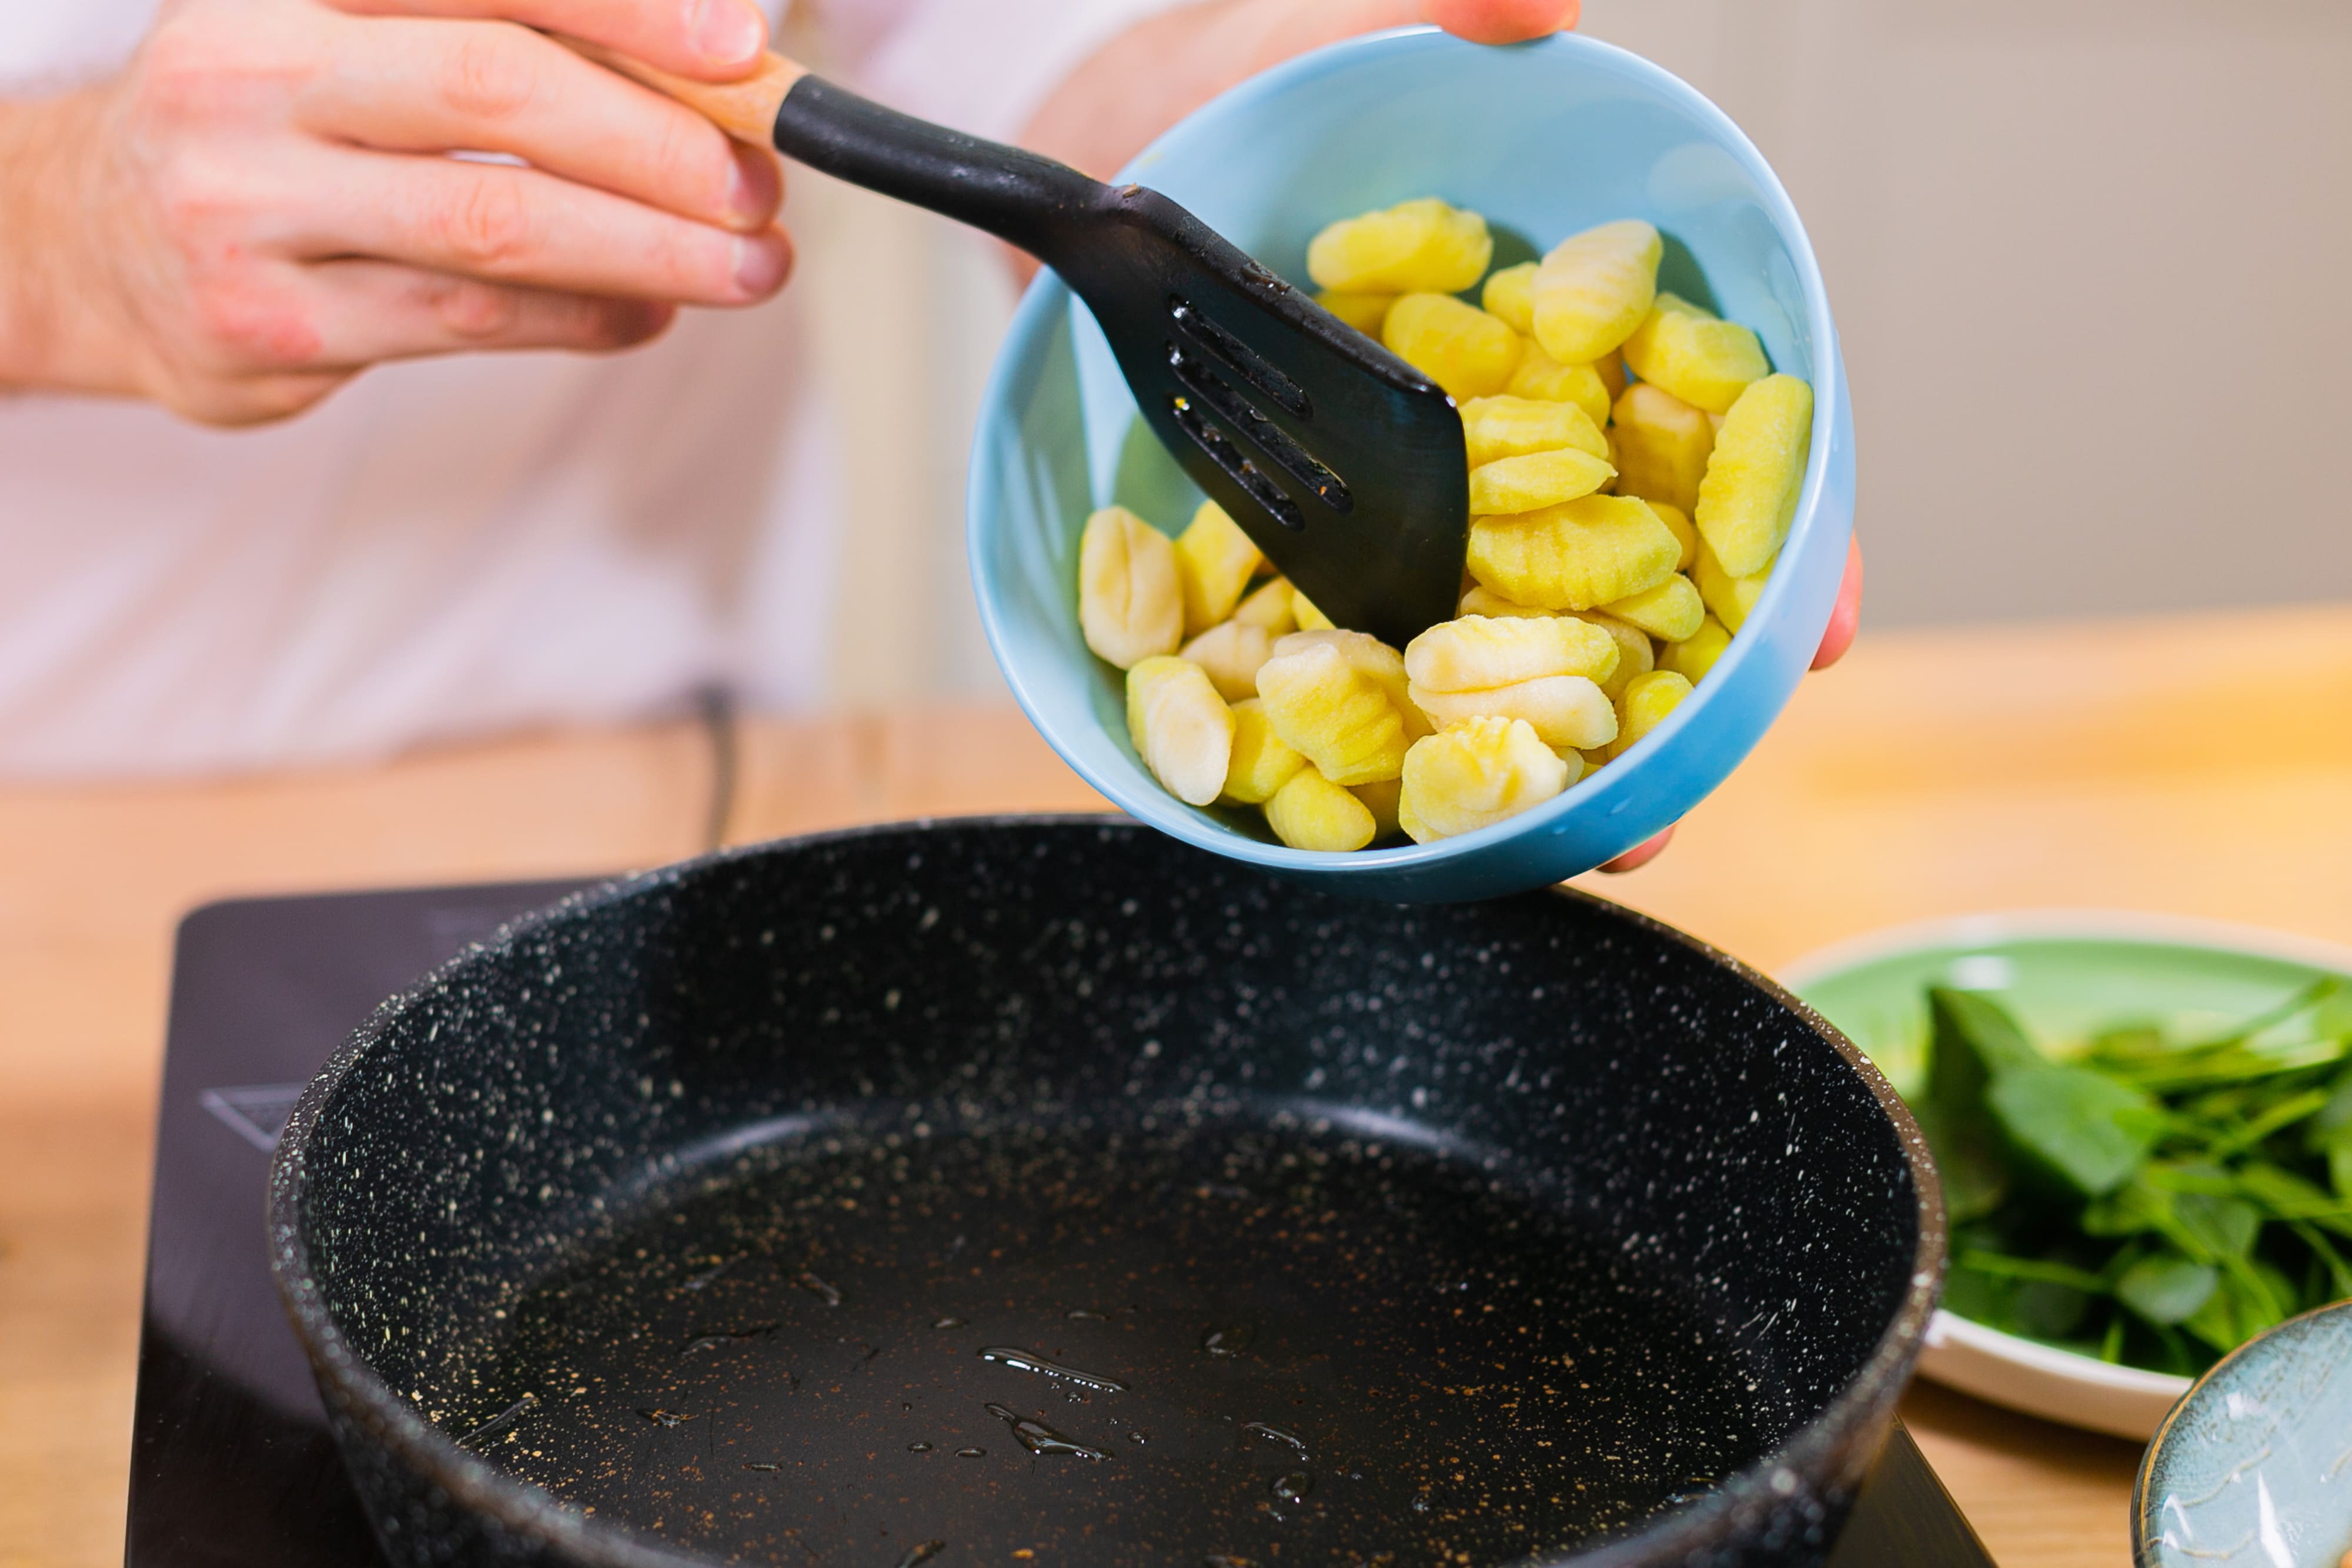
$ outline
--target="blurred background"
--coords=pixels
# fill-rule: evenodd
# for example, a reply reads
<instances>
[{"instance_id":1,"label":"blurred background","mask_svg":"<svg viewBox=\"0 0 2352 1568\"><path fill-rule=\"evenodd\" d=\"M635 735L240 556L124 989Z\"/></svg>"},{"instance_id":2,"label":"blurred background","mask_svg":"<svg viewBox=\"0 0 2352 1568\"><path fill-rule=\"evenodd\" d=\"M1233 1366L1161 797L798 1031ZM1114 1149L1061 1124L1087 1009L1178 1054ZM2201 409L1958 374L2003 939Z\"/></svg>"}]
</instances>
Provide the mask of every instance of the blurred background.
<instances>
[{"instance_id":1,"label":"blurred background","mask_svg":"<svg viewBox=\"0 0 2352 1568\"><path fill-rule=\"evenodd\" d=\"M1773 161L1807 220L1834 299L1854 393L1869 587L1865 628L2133 612L2352 597L2352 509L2340 487L2352 418L2352 314L2336 303L2352 250L2352 9L2345 0L1586 0L1584 31L1657 59L1721 103ZM844 706L1001 693L971 608L961 552L963 459L981 385L1014 295L999 255L945 223L796 173L793 221L806 235L800 283L821 297L824 371L846 411L854 484L829 698ZM919 582L917 594L866 594L871 582Z\"/></svg>"}]
</instances>

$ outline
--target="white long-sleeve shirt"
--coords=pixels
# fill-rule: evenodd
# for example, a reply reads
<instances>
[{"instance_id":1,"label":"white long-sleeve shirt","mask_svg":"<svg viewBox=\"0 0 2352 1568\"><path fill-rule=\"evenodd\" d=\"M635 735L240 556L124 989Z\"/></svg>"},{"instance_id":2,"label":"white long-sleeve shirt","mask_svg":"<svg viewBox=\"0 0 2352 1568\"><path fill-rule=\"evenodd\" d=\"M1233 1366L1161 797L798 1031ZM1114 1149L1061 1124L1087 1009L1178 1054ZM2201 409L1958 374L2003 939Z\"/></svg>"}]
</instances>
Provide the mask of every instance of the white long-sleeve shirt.
<instances>
[{"instance_id":1,"label":"white long-sleeve shirt","mask_svg":"<svg viewBox=\"0 0 2352 1568\"><path fill-rule=\"evenodd\" d=\"M130 402L0 392L0 778L78 777L237 768L375 756L420 740L537 724L622 718L664 707L698 685L723 680L758 706L787 708L809 700L823 673L836 537L849 512L821 387L808 384L805 314L790 288L778 301L744 312L688 312L659 343L625 356L481 355L377 367L294 421L248 431L212 431ZM1180 0L827 0L824 19L836 69L877 98L984 135L1009 136L1070 68L1118 30ZM107 71L136 47L156 0L0 0L0 94Z\"/></svg>"}]
</instances>

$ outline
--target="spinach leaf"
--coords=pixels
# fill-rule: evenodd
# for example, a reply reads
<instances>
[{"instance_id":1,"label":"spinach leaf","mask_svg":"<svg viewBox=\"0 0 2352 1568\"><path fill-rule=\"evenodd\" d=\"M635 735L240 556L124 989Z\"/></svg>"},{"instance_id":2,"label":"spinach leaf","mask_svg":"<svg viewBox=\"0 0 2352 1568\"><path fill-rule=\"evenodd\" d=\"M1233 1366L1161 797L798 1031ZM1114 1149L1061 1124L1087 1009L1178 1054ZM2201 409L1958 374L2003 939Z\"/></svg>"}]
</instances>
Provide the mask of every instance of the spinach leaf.
<instances>
[{"instance_id":1,"label":"spinach leaf","mask_svg":"<svg viewBox=\"0 0 2352 1568\"><path fill-rule=\"evenodd\" d=\"M1987 1103L2012 1142L2058 1175L2082 1197L2094 1198L2119 1188L2147 1156L2169 1124L2165 1111L2150 1096L2089 1068L2043 1064L2012 1069L1998 1074L1987 1092Z\"/></svg>"},{"instance_id":2,"label":"spinach leaf","mask_svg":"<svg viewBox=\"0 0 2352 1568\"><path fill-rule=\"evenodd\" d=\"M2214 1294L2221 1280L2219 1270L2209 1264L2196 1262L2177 1253L2158 1253L2136 1262L2116 1280L2114 1292L2124 1303L2150 1322L2169 1325L2180 1323L2198 1313Z\"/></svg>"},{"instance_id":3,"label":"spinach leaf","mask_svg":"<svg viewBox=\"0 0 2352 1568\"><path fill-rule=\"evenodd\" d=\"M2184 1250L2204 1260L2220 1263L2250 1256L2263 1220L2259 1210L2242 1198L2218 1197L2205 1192L2185 1192L2176 1195L2174 1209L2178 1223L2175 1239L2185 1241Z\"/></svg>"},{"instance_id":4,"label":"spinach leaf","mask_svg":"<svg viewBox=\"0 0 2352 1568\"><path fill-rule=\"evenodd\" d=\"M1914 1107L1944 1175L1955 1254L1946 1304L1967 1317L2121 1363L2194 1375L2251 1335L2334 1296L2352 1295L2352 988L2321 979L2238 1027L2184 1045L2152 1023L2118 1021L2063 1061L2045 1056L1998 1000L1979 993L1931 988L1928 1071Z\"/></svg>"},{"instance_id":5,"label":"spinach leaf","mask_svg":"<svg viewBox=\"0 0 2352 1568\"><path fill-rule=\"evenodd\" d=\"M1991 1072L2016 1061L2040 1059L2018 1025L1999 1005L1973 993L1935 988L1928 994L1931 1025L1927 1068L1927 1092L1914 1110L1943 1177L1948 1218L1955 1225L1991 1213L2006 1199L2011 1180L1996 1126L1984 1103Z\"/></svg>"}]
</instances>

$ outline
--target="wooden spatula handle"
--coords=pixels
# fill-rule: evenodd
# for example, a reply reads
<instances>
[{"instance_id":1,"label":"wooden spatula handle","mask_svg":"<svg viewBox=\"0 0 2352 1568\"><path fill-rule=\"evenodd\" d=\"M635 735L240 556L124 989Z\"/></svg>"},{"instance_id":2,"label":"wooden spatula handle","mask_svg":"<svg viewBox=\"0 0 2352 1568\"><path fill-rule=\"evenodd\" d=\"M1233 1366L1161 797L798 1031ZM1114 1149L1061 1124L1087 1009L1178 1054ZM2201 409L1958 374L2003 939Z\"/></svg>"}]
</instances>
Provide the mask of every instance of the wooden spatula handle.
<instances>
[{"instance_id":1,"label":"wooden spatula handle","mask_svg":"<svg viewBox=\"0 0 2352 1568\"><path fill-rule=\"evenodd\" d=\"M764 55L758 69L748 77L728 83L711 83L674 75L595 44L566 35L550 35L580 55L639 82L698 111L736 139L763 148L771 147L775 120L785 97L807 72L804 67L772 51Z\"/></svg>"}]
</instances>

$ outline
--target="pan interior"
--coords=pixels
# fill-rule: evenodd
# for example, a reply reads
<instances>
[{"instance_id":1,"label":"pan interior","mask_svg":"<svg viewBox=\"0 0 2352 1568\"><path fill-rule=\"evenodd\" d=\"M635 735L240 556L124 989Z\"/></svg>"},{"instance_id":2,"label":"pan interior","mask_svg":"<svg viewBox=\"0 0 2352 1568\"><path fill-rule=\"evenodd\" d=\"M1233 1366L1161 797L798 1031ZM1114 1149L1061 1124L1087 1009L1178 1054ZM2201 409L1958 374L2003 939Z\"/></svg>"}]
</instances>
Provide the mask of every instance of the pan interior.
<instances>
[{"instance_id":1,"label":"pan interior","mask_svg":"<svg viewBox=\"0 0 2352 1568\"><path fill-rule=\"evenodd\" d=\"M1621 1531L1693 1495L1764 1451L1750 1409L1759 1374L1706 1307L1598 1226L1463 1151L1391 1126L1385 1139L1277 1103L1217 1120L1145 1116L1114 1128L1090 1118L960 1132L921 1105L755 1150L670 1186L478 1327L457 1374L476 1390L469 1448L603 1518L721 1557L775 1563L1052 1562L1511 1562Z\"/></svg>"}]
</instances>

